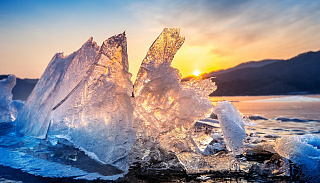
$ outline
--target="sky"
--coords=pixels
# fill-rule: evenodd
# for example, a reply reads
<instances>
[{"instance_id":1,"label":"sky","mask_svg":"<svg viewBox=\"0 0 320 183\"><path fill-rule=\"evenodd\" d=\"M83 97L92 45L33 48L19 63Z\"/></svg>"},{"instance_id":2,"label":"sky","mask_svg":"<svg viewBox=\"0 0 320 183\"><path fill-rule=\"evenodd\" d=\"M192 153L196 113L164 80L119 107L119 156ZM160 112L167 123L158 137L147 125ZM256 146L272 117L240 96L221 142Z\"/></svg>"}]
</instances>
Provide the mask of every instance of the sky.
<instances>
[{"instance_id":1,"label":"sky","mask_svg":"<svg viewBox=\"0 0 320 183\"><path fill-rule=\"evenodd\" d=\"M21 78L39 78L56 52L64 52L65 56L77 50L92 36L99 46L107 38L125 31L127 36L130 71L133 75L134 80L141 63L151 45L165 27L181 28L181 36L185 37L186 41L174 58L172 65L180 70L182 77L192 75L194 71L198 70L203 73L232 67L243 62L267 59L287 59L304 52L320 50L320 1L314 0L198 0L163 0L159 1L151 0L146 1L102 0L56 0L52 1L18 0L0 0L0 74L13 74Z\"/></svg>"}]
</instances>

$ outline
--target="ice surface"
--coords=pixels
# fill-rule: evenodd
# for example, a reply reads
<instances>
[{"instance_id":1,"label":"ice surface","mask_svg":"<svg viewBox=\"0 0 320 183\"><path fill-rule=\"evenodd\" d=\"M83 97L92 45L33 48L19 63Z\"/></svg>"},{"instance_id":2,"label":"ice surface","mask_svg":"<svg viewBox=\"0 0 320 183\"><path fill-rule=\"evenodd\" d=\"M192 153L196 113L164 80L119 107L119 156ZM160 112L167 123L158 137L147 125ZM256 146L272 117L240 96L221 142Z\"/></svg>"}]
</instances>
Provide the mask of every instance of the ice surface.
<instances>
[{"instance_id":1,"label":"ice surface","mask_svg":"<svg viewBox=\"0 0 320 183\"><path fill-rule=\"evenodd\" d=\"M16 77L13 75L9 75L8 78L0 80L0 123L3 122L11 122L15 120L15 117L13 113L11 112L14 105L10 105L12 104L12 98L13 96L11 92L16 83Z\"/></svg>"},{"instance_id":2,"label":"ice surface","mask_svg":"<svg viewBox=\"0 0 320 183\"><path fill-rule=\"evenodd\" d=\"M226 101L220 101L222 102L218 102L214 109L215 114L217 114L220 125L222 129L223 135L228 149L235 155L239 155L243 153L243 140L245 139L246 135L242 116L240 115L238 111L230 102Z\"/></svg>"},{"instance_id":3,"label":"ice surface","mask_svg":"<svg viewBox=\"0 0 320 183\"><path fill-rule=\"evenodd\" d=\"M120 176L124 176L122 171L113 166L97 162L89 157L82 151L71 143L64 139L59 139L59 143L57 145L53 146L46 140L36 138L29 136L22 136L14 133L13 123L0 123L0 164L4 166L9 166L15 169L20 169L24 172L31 174L39 175L45 177L70 177L78 179L95 179L99 178L108 180L115 179ZM22 177L18 173L18 177Z\"/></svg>"},{"instance_id":4,"label":"ice surface","mask_svg":"<svg viewBox=\"0 0 320 183\"><path fill-rule=\"evenodd\" d=\"M112 175L108 176L102 175L98 173L91 173L69 165L65 165L60 163L47 161L47 160L35 157L25 153L16 151L11 151L6 148L0 147L0 157L1 165L5 166L9 166L15 169L20 169L25 172L39 176L46 177L71 177L75 179L83 179L92 180L96 179L109 180L115 180L124 175L122 174Z\"/></svg>"},{"instance_id":5,"label":"ice surface","mask_svg":"<svg viewBox=\"0 0 320 183\"><path fill-rule=\"evenodd\" d=\"M57 54L52 60L27 101L23 111L19 113L18 122L18 131L24 134L44 138L46 137L53 142L58 138L63 138L67 139L96 159L100 162L113 165L126 172L129 166L127 157L132 145L134 138L134 133L132 127L133 106L131 97L133 89L131 79L131 75L128 71L127 40L125 33L112 37L103 42L103 46L99 47L93 42L91 38L77 51L66 57L61 54Z\"/></svg>"},{"instance_id":6,"label":"ice surface","mask_svg":"<svg viewBox=\"0 0 320 183\"><path fill-rule=\"evenodd\" d=\"M45 160L36 158L27 154L20 152L13 151L9 151L8 149L0 147L0 150L1 164L5 166L9 166L16 169L21 169L26 172L33 174L40 175L46 177L67 177L82 176L88 173L78 169L66 166L64 166L58 163L50 162L49 162Z\"/></svg>"},{"instance_id":7,"label":"ice surface","mask_svg":"<svg viewBox=\"0 0 320 183\"><path fill-rule=\"evenodd\" d=\"M307 181L315 181L320 179L320 136L318 135L313 135L307 134L309 135L295 136L285 136L277 140L274 148L278 154L290 160L296 164L301 166L302 173L304 174Z\"/></svg>"},{"instance_id":8,"label":"ice surface","mask_svg":"<svg viewBox=\"0 0 320 183\"><path fill-rule=\"evenodd\" d=\"M244 102L320 102L320 98L311 97L299 96L288 96L286 97L282 97L272 98L257 100L250 100Z\"/></svg>"},{"instance_id":9,"label":"ice surface","mask_svg":"<svg viewBox=\"0 0 320 183\"><path fill-rule=\"evenodd\" d=\"M190 130L197 119L202 118L211 113L212 104L208 95L215 90L215 85L209 80L194 80L187 82L181 83L181 75L177 69L171 67L171 63L175 54L183 44L184 38L179 36L181 30L177 29L169 29L165 28L150 48L139 70L134 86L134 93L136 105L134 115L135 113L134 126L137 137L133 151L132 162L147 163L153 159L164 162L165 156L160 155L162 150L169 152L174 152L182 163L190 161L179 155L180 152L193 152L198 150L192 139Z\"/></svg>"}]
</instances>

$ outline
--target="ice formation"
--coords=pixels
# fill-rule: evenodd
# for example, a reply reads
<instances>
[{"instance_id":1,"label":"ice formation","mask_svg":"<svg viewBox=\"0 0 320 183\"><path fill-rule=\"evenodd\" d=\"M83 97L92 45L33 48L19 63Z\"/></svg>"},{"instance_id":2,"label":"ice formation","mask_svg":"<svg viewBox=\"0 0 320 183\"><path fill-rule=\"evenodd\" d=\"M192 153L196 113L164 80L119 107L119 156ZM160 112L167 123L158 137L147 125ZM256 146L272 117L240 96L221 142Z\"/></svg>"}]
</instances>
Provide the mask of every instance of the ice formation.
<instances>
[{"instance_id":1,"label":"ice formation","mask_svg":"<svg viewBox=\"0 0 320 183\"><path fill-rule=\"evenodd\" d=\"M320 135L315 135L307 134L309 135L295 136L285 136L277 140L274 148L278 154L290 160L299 166L301 166L302 173L305 175L305 179L309 181L315 181L320 179L320 171L319 173L320 165Z\"/></svg>"},{"instance_id":2,"label":"ice formation","mask_svg":"<svg viewBox=\"0 0 320 183\"><path fill-rule=\"evenodd\" d=\"M131 163L149 163L153 160L162 161L170 156L178 156L181 162L192 161L180 155L186 152L198 153L200 152L191 135L193 124L198 120L211 112L212 104L208 95L216 89L214 84L209 80L192 80L188 82L181 83L181 77L178 70L170 66L175 54L184 42L184 38L179 36L179 29L165 29L151 47L141 65L134 87L134 102L131 96L133 91L128 65L127 50L125 33L115 36L105 41L101 47L97 46L91 37L79 50L68 56L58 53L53 58L28 99L17 120L17 132L40 138L46 138L55 144L58 138L67 139L96 159L104 163L113 165L124 171L129 168L128 155L131 151ZM176 162L175 166L180 166L178 161L172 160ZM132 147L135 137L138 138Z\"/></svg>"},{"instance_id":3,"label":"ice formation","mask_svg":"<svg viewBox=\"0 0 320 183\"><path fill-rule=\"evenodd\" d=\"M8 78L0 80L0 123L3 122L11 122L14 120L15 116L16 115L12 114L13 110L15 109L15 105L11 103L13 102L12 99L13 96L11 92L16 83L16 77L13 75L9 75Z\"/></svg>"},{"instance_id":4,"label":"ice formation","mask_svg":"<svg viewBox=\"0 0 320 183\"><path fill-rule=\"evenodd\" d=\"M93 42L91 37L81 48L81 49L66 57L61 54L57 54L52 60L31 95L28 99L25 107L19 115L18 122L18 131L23 134L30 135L42 138L46 137L54 143L55 138L66 138L93 157L101 162L113 165L124 171L128 170L128 155L134 139L134 134L132 126L133 105L132 102L132 88L131 75L128 70L127 42L125 33L112 37L103 42L103 46L99 47Z\"/></svg>"},{"instance_id":5,"label":"ice formation","mask_svg":"<svg viewBox=\"0 0 320 183\"><path fill-rule=\"evenodd\" d=\"M245 139L246 135L242 116L240 115L238 111L230 102L226 101L220 101L222 102L218 102L214 109L215 114L217 114L220 125L222 129L223 135L228 149L235 155L239 155L243 153L243 140Z\"/></svg>"},{"instance_id":6,"label":"ice formation","mask_svg":"<svg viewBox=\"0 0 320 183\"><path fill-rule=\"evenodd\" d=\"M198 152L197 145L193 142L191 135L191 128L198 118L202 118L210 113L213 106L208 95L215 90L215 85L209 80L194 80L189 82L181 83L181 75L177 69L171 67L171 63L175 54L180 48L184 42L184 38L179 36L181 30L177 29L169 29L165 28L150 48L140 67L134 86L134 93L136 105L134 115L134 126L137 136L132 153L132 162L138 162L142 164L154 161L159 162L164 162L167 157L161 155L161 151L169 152L173 152L179 159L186 168L191 160L182 155L187 152Z\"/></svg>"},{"instance_id":7,"label":"ice formation","mask_svg":"<svg viewBox=\"0 0 320 183\"><path fill-rule=\"evenodd\" d=\"M28 99L17 120L17 132L27 135L50 140L55 145L61 137L71 142L84 151L93 158L101 162L115 166L126 172L129 166L137 163L145 167L157 161L164 168L171 167L175 168L183 166L188 170L198 171L199 167L209 168L201 165L210 160L202 156L208 155L223 149L220 144L210 143L217 137L204 133L196 134L194 123L201 118L210 115L213 105L208 97L216 88L215 84L209 79L205 80L191 80L187 82L181 82L181 76L178 70L170 66L175 54L184 42L184 38L180 37L180 29L164 29L150 48L140 68L133 89L128 70L128 64L126 38L124 33L106 40L101 47L97 46L91 37L79 50L68 56L61 54L56 54L49 64L46 70ZM130 97L134 92L134 98Z\"/></svg>"}]
</instances>

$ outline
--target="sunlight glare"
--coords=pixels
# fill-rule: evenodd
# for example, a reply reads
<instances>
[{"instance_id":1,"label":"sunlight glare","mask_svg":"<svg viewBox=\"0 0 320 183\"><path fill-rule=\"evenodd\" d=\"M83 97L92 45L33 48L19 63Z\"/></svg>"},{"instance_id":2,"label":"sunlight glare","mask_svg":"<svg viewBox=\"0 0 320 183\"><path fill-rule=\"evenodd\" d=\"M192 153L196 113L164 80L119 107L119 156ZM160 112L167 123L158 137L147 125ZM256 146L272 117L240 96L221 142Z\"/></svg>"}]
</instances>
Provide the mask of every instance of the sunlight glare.
<instances>
[{"instance_id":1,"label":"sunlight glare","mask_svg":"<svg viewBox=\"0 0 320 183\"><path fill-rule=\"evenodd\" d=\"M200 71L196 70L192 73L196 76L199 76L200 75Z\"/></svg>"}]
</instances>

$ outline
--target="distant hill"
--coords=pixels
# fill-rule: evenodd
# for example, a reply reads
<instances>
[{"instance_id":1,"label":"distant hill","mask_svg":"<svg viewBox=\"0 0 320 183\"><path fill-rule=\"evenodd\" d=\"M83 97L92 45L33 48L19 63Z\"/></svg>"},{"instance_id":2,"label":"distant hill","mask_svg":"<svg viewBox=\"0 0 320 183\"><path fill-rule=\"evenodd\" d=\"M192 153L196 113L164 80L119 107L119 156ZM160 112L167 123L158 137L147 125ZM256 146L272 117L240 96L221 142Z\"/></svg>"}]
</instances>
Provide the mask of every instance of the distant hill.
<instances>
[{"instance_id":1,"label":"distant hill","mask_svg":"<svg viewBox=\"0 0 320 183\"><path fill-rule=\"evenodd\" d=\"M215 76L214 80L219 88L215 92L210 95L215 96L232 96L255 95L275 95L298 94L313 94L320 93L320 51L315 52L307 52L287 60L263 60L260 65L259 62L250 62L239 65L233 68L222 71L214 72L203 75L203 78L208 78Z\"/></svg>"},{"instance_id":2,"label":"distant hill","mask_svg":"<svg viewBox=\"0 0 320 183\"><path fill-rule=\"evenodd\" d=\"M27 100L28 97L32 91L38 80L39 79L23 79L17 78L16 80L16 84L13 89L12 94L13 92L13 100L23 100L23 101ZM0 75L0 80L1 80L8 77L8 75Z\"/></svg>"},{"instance_id":3,"label":"distant hill","mask_svg":"<svg viewBox=\"0 0 320 183\"><path fill-rule=\"evenodd\" d=\"M226 73L236 70L246 68L253 68L262 67L262 66L277 62L281 61L285 61L284 60L276 59L264 59L266 60L256 61L251 61L243 63L240 64L228 69L215 71L208 73L203 74L202 77L205 78L215 77L215 76ZM182 81L186 81L190 80L193 76L189 76L182 79Z\"/></svg>"},{"instance_id":4,"label":"distant hill","mask_svg":"<svg viewBox=\"0 0 320 183\"><path fill-rule=\"evenodd\" d=\"M251 61L243 63L240 64L236 66L225 70L221 70L208 73L204 74L203 77L208 78L216 76L220 74L224 74L232 71L241 69L246 68L256 68L260 67L277 62L283 61L285 60L271 59L265 59L267 60L255 61Z\"/></svg>"},{"instance_id":5,"label":"distant hill","mask_svg":"<svg viewBox=\"0 0 320 183\"><path fill-rule=\"evenodd\" d=\"M216 82L217 90L210 96L234 96L257 95L276 95L299 94L320 94L320 51L316 52L307 52L286 60L271 60L253 61L240 64L230 69L211 72L203 75L203 78L215 77L211 79ZM191 77L183 78L183 81L189 80Z\"/></svg>"}]
</instances>

